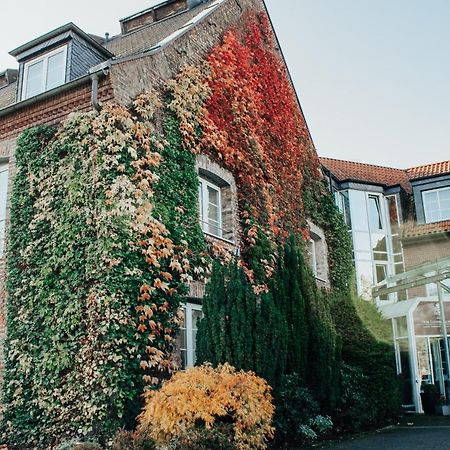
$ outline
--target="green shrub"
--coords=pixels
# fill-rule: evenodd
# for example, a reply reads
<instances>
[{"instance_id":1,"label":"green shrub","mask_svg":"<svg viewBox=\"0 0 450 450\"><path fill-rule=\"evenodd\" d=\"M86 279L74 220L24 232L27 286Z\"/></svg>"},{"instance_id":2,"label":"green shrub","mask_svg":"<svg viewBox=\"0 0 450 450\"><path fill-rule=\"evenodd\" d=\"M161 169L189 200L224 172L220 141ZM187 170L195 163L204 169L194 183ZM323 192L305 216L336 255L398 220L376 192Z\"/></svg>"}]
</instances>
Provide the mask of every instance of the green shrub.
<instances>
[{"instance_id":1,"label":"green shrub","mask_svg":"<svg viewBox=\"0 0 450 450\"><path fill-rule=\"evenodd\" d=\"M336 297L333 303L333 307L335 322L343 341L342 359L345 363L360 370L367 379L367 383L364 383L364 394L372 414L367 414L361 422L360 426L371 426L388 421L398 416L401 404L400 395L400 383L396 373L394 350L392 345L377 340L364 325L357 313L354 305L348 295Z\"/></svg>"},{"instance_id":2,"label":"green shrub","mask_svg":"<svg viewBox=\"0 0 450 450\"><path fill-rule=\"evenodd\" d=\"M373 408L368 407L367 392L370 388L368 377L364 375L362 369L343 363L341 367L341 394L338 407L335 413L335 421L337 426L342 430L355 431L359 430L365 425L374 421L376 417L376 412Z\"/></svg>"},{"instance_id":3,"label":"green shrub","mask_svg":"<svg viewBox=\"0 0 450 450\"><path fill-rule=\"evenodd\" d=\"M279 388L274 392L274 398L276 409L274 420L274 424L276 429L276 440L278 444L304 444L315 440L332 428L333 424L330 417L321 415L319 403L314 398L311 392L304 384L298 375L294 374L284 376Z\"/></svg>"}]
</instances>

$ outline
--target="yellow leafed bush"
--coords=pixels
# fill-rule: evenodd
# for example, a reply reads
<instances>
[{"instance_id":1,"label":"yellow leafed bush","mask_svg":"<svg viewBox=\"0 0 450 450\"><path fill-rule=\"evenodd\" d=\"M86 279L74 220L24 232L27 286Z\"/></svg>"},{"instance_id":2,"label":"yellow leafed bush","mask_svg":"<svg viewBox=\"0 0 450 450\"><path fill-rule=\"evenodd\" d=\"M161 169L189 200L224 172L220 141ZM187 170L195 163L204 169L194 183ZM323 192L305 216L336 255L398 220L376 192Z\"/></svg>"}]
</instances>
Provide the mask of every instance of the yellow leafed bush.
<instances>
[{"instance_id":1,"label":"yellow leafed bush","mask_svg":"<svg viewBox=\"0 0 450 450\"><path fill-rule=\"evenodd\" d=\"M224 424L232 424L230 439L237 450L266 449L268 439L273 437L274 430L271 424L274 410L270 388L266 381L252 372L236 371L232 366L225 364L215 369L208 365L189 369L185 372L178 372L158 390L146 393L144 410L139 417L139 431L148 435L163 448L174 439L178 439L195 432L199 429L212 430Z\"/></svg>"}]
</instances>

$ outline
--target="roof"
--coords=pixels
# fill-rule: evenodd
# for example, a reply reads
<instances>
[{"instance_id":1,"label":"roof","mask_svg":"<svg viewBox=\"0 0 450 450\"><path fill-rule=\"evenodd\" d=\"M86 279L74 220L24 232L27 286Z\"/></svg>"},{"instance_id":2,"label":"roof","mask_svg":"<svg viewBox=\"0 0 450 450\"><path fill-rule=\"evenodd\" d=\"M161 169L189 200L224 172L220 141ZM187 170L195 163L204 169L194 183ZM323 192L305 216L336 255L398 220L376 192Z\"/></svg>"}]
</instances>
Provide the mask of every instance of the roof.
<instances>
[{"instance_id":1,"label":"roof","mask_svg":"<svg viewBox=\"0 0 450 450\"><path fill-rule=\"evenodd\" d=\"M158 43L166 38L184 26L186 23L204 10L211 7L211 3L205 3L186 11L184 11L161 20L150 24L124 35L119 35L112 37L109 41L104 44L105 48L111 52L116 57L123 57L141 53L153 47Z\"/></svg>"},{"instance_id":2,"label":"roof","mask_svg":"<svg viewBox=\"0 0 450 450\"><path fill-rule=\"evenodd\" d=\"M0 109L2 109L15 103L16 99L16 93L17 83L16 81L14 82L9 84L5 86L0 88Z\"/></svg>"},{"instance_id":3,"label":"roof","mask_svg":"<svg viewBox=\"0 0 450 450\"><path fill-rule=\"evenodd\" d=\"M92 46L108 57L112 56L99 42L90 35L86 33L73 23L69 22L31 41L24 44L9 52L10 55L16 57L24 52L28 51L34 47L54 38L61 34L71 31L77 34L82 37L85 41L89 42Z\"/></svg>"},{"instance_id":4,"label":"roof","mask_svg":"<svg viewBox=\"0 0 450 450\"><path fill-rule=\"evenodd\" d=\"M446 221L434 222L435 223L418 224L411 222L406 223L402 225L401 230L402 238L408 238L421 237L427 235L437 235L441 234L450 233L450 220L444 220Z\"/></svg>"},{"instance_id":5,"label":"roof","mask_svg":"<svg viewBox=\"0 0 450 450\"><path fill-rule=\"evenodd\" d=\"M450 160L439 162L419 166L407 169L407 173L410 180L426 177L441 175L450 173Z\"/></svg>"},{"instance_id":6,"label":"roof","mask_svg":"<svg viewBox=\"0 0 450 450\"><path fill-rule=\"evenodd\" d=\"M323 166L327 169L340 181L350 181L374 184L380 185L388 187L400 185L406 192L410 192L411 188L406 171L401 169L356 162L322 157L320 160Z\"/></svg>"}]
</instances>

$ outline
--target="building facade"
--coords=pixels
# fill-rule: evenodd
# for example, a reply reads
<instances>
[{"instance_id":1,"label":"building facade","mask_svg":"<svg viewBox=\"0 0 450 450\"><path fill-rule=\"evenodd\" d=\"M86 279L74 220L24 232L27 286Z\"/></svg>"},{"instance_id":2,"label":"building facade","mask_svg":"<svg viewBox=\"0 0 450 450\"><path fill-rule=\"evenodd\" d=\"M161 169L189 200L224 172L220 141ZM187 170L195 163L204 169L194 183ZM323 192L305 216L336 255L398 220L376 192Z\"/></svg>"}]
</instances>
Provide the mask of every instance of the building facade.
<instances>
[{"instance_id":1,"label":"building facade","mask_svg":"<svg viewBox=\"0 0 450 450\"><path fill-rule=\"evenodd\" d=\"M383 316L392 322L393 337L395 346L397 371L404 381L403 405L419 412L424 411L421 399L425 384L431 385L444 399L449 397L448 345L446 349L444 336L449 333L450 277L450 160L403 170L326 158L321 161L338 205L343 214L352 238L355 269L358 295L367 300L375 300ZM405 289L394 289L381 295L373 295L374 286L393 286L403 284ZM442 298L444 307L442 312L440 302Z\"/></svg>"}]
</instances>

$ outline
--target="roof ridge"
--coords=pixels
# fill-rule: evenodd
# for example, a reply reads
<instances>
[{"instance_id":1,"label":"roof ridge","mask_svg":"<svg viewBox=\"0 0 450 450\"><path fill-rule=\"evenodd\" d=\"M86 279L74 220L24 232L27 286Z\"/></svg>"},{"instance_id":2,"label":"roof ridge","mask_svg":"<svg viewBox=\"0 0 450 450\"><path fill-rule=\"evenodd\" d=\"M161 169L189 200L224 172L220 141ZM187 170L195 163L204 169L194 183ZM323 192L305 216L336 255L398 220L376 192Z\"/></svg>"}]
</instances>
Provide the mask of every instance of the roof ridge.
<instances>
[{"instance_id":1,"label":"roof ridge","mask_svg":"<svg viewBox=\"0 0 450 450\"><path fill-rule=\"evenodd\" d=\"M355 161L326 157L319 157L320 161L325 159L333 161L343 162L348 163L362 165L366 166L375 167L386 169L400 171L405 173L407 169L403 169L392 167L375 164L359 162Z\"/></svg>"},{"instance_id":2,"label":"roof ridge","mask_svg":"<svg viewBox=\"0 0 450 450\"><path fill-rule=\"evenodd\" d=\"M422 168L441 164L450 163L450 158L449 160L445 160L434 162L433 162L427 164L423 164L415 166L410 167L404 170L409 171Z\"/></svg>"}]
</instances>

